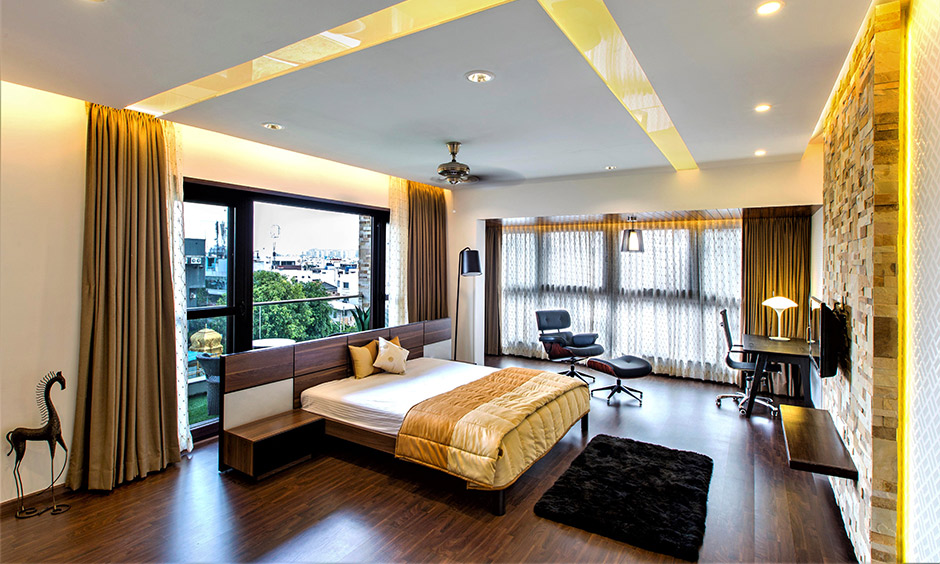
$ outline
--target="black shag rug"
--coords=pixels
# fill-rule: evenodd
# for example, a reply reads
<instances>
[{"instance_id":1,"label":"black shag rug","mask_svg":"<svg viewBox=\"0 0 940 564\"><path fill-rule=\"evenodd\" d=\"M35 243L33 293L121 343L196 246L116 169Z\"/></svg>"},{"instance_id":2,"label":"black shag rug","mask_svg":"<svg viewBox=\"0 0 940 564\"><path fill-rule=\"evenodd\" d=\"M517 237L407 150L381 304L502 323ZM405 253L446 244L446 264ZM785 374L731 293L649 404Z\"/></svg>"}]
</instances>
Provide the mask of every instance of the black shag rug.
<instances>
[{"instance_id":1,"label":"black shag rug","mask_svg":"<svg viewBox=\"0 0 940 564\"><path fill-rule=\"evenodd\" d=\"M607 435L597 435L565 472L535 505L535 513L540 516L653 551L692 561L696 560L704 537L708 491L713 468L713 460L704 455Z\"/></svg>"}]
</instances>

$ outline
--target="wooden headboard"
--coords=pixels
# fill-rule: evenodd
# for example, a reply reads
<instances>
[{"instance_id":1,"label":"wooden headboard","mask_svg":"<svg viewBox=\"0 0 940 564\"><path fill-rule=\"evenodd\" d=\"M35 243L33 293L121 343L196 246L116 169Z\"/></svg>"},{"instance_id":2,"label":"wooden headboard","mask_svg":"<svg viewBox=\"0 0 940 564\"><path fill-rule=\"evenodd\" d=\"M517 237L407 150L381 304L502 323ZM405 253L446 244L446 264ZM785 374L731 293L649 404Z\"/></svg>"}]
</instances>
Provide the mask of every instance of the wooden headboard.
<instances>
[{"instance_id":1,"label":"wooden headboard","mask_svg":"<svg viewBox=\"0 0 940 564\"><path fill-rule=\"evenodd\" d=\"M226 425L225 408L225 396L237 392L243 395L245 391L262 386L284 382L268 388L263 401L271 403L270 407L258 408L275 413L300 408L300 393L311 386L329 381L349 377L352 373L347 345L362 346L379 337L387 339L398 337L402 347L409 350L409 359L425 356L425 346L451 339L451 324L449 318L418 322L400 326L340 335L283 346L222 355L220 365L220 387L222 396L220 418L220 429L224 430L234 425ZM291 391L285 390L286 380L291 380ZM288 392L292 395L292 403L283 399Z\"/></svg>"}]
</instances>

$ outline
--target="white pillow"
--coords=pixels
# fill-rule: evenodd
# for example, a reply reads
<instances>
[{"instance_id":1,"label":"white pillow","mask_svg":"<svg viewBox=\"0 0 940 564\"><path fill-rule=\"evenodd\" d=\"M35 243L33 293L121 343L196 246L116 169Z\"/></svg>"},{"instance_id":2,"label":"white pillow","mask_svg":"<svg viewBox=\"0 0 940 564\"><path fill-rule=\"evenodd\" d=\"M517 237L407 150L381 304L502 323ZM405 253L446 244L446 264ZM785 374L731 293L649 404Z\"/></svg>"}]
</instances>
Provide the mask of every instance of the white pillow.
<instances>
[{"instance_id":1,"label":"white pillow","mask_svg":"<svg viewBox=\"0 0 940 564\"><path fill-rule=\"evenodd\" d=\"M373 366L390 373L401 374L405 372L405 363L409 354L408 350L380 337L378 340L378 353Z\"/></svg>"}]
</instances>

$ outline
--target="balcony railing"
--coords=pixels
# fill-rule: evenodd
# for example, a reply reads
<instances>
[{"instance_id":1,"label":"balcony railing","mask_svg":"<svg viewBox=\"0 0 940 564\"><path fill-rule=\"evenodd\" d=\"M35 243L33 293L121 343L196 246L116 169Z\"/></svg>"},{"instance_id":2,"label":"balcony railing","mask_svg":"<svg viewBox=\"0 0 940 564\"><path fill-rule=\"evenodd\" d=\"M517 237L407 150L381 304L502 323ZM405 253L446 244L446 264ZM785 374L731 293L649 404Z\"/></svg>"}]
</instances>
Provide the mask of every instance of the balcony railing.
<instances>
[{"instance_id":1,"label":"balcony railing","mask_svg":"<svg viewBox=\"0 0 940 564\"><path fill-rule=\"evenodd\" d=\"M289 339L295 341L310 340L329 336L334 334L353 332L361 330L354 311L361 306L362 294L341 295L258 302L253 302L253 339Z\"/></svg>"}]
</instances>

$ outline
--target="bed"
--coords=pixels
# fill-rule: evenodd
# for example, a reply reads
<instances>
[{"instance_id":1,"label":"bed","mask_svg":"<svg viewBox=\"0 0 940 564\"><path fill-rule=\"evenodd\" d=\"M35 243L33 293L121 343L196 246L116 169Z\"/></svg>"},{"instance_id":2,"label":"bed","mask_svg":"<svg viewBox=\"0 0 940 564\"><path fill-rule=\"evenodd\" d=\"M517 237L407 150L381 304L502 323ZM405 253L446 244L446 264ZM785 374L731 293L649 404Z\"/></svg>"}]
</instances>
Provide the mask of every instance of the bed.
<instances>
[{"instance_id":1,"label":"bed","mask_svg":"<svg viewBox=\"0 0 940 564\"><path fill-rule=\"evenodd\" d=\"M270 350L223 356L223 372L235 386L223 384L225 390L242 394L237 388L264 382L272 390L279 377L266 368L268 364L281 366L273 371L282 374L289 365L292 369L293 407L322 418L324 434L394 454L397 458L429 466L465 480L469 489L496 491L496 514L504 513L504 490L550 450L579 419L586 434L590 399L587 387L577 380L550 372L520 368L498 369L429 357L437 345L449 345L450 327L448 318L300 343L278 353ZM404 375L381 373L359 379L352 377L347 346L362 346L379 336L388 339L399 336L402 346L410 351ZM257 393L251 402L239 398L241 414L246 406L257 410ZM226 396L222 415L231 410ZM449 352L448 347L438 347L440 355Z\"/></svg>"},{"instance_id":2,"label":"bed","mask_svg":"<svg viewBox=\"0 0 940 564\"><path fill-rule=\"evenodd\" d=\"M412 406L422 401L478 379L498 369L494 368L433 358L418 358L407 361L406 374L392 374L384 372L360 379L349 377L324 383L304 390L301 394L301 408L333 421L359 427L391 436L397 436L405 415Z\"/></svg>"},{"instance_id":3,"label":"bed","mask_svg":"<svg viewBox=\"0 0 940 564\"><path fill-rule=\"evenodd\" d=\"M360 379L350 377L314 386L301 393L301 408L326 419L333 426L341 425L364 434L372 434L387 438L386 444L393 444L396 457L440 470L466 480L470 488L500 490L506 488L562 438L572 426L586 415L589 409L589 394L585 385L568 377L538 370L515 368L498 369L431 358L409 360L404 374L382 373Z\"/></svg>"}]
</instances>

